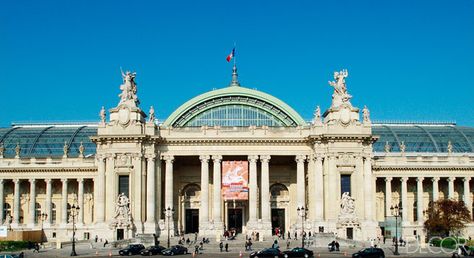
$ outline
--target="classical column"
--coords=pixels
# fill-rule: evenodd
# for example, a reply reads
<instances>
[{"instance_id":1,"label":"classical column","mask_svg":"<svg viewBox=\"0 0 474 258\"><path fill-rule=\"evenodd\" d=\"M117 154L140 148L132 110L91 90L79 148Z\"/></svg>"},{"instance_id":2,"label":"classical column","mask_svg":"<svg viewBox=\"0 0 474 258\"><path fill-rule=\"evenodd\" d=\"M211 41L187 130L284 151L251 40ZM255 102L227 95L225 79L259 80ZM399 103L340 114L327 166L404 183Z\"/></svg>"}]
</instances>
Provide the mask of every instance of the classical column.
<instances>
[{"instance_id":1,"label":"classical column","mask_svg":"<svg viewBox=\"0 0 474 258\"><path fill-rule=\"evenodd\" d=\"M466 177L464 178L463 179L464 185L463 189L464 191L463 196L463 200L466 206L471 213L472 205L472 203L470 189L470 182L471 178L470 177ZM471 216L472 218L472 213Z\"/></svg>"},{"instance_id":2,"label":"classical column","mask_svg":"<svg viewBox=\"0 0 474 258\"><path fill-rule=\"evenodd\" d=\"M249 221L255 222L257 219L257 202L258 198L257 193L257 164L258 156L256 155L250 155L248 156L249 166Z\"/></svg>"},{"instance_id":3,"label":"classical column","mask_svg":"<svg viewBox=\"0 0 474 258\"><path fill-rule=\"evenodd\" d=\"M338 173L336 165L336 158L335 154L330 154L328 157L328 185L327 194L328 192L327 200L328 198L326 209L327 207L327 212L326 217L330 220L336 220L338 215L339 209L339 205L333 205L339 202L340 192L337 192L337 178L336 174Z\"/></svg>"},{"instance_id":4,"label":"classical column","mask_svg":"<svg viewBox=\"0 0 474 258\"><path fill-rule=\"evenodd\" d=\"M408 177L403 177L400 179L401 183L401 189L402 215L402 219L403 223L407 223L408 221L408 215L407 217L408 212L408 208L407 203L408 205L407 190L407 185Z\"/></svg>"},{"instance_id":5,"label":"classical column","mask_svg":"<svg viewBox=\"0 0 474 258\"><path fill-rule=\"evenodd\" d=\"M104 223L105 221L105 165L106 167L105 160L105 156L101 154L97 155L98 169L98 175L95 181L94 181L95 205L95 222L98 223Z\"/></svg>"},{"instance_id":6,"label":"classical column","mask_svg":"<svg viewBox=\"0 0 474 258\"><path fill-rule=\"evenodd\" d=\"M105 186L104 184L105 192L105 220L108 221L112 220L112 219L115 214L116 203L116 199L118 195L118 184L116 179L115 166L116 154L112 153L106 153L105 178ZM126 193L130 200L131 200L130 207L131 212L136 224L137 220L133 213L133 206L135 205L135 201L133 197L133 192L129 192L131 193ZM129 175L130 184L141 188L141 185L137 185L132 175ZM132 164L135 170L136 170L135 164Z\"/></svg>"},{"instance_id":7,"label":"classical column","mask_svg":"<svg viewBox=\"0 0 474 258\"><path fill-rule=\"evenodd\" d=\"M61 220L61 224L65 225L66 223L67 225L67 210L68 198L67 194L68 188L68 179L61 179L62 183L62 203Z\"/></svg>"},{"instance_id":8,"label":"classical column","mask_svg":"<svg viewBox=\"0 0 474 258\"><path fill-rule=\"evenodd\" d=\"M423 200L423 182L424 178L422 177L418 177L417 180L417 220L419 225L422 225L424 222L423 211L424 207Z\"/></svg>"},{"instance_id":9,"label":"classical column","mask_svg":"<svg viewBox=\"0 0 474 258\"><path fill-rule=\"evenodd\" d=\"M214 155L212 156L213 162L213 217L214 223L222 223L221 208L221 199L222 201L221 192L221 164L222 156L220 155Z\"/></svg>"},{"instance_id":10,"label":"classical column","mask_svg":"<svg viewBox=\"0 0 474 258\"><path fill-rule=\"evenodd\" d=\"M156 210L156 183L155 166L155 162L156 154L148 154L146 157L147 161L147 165L146 184L147 188L146 189L146 215L145 230L148 232L155 233L156 217L155 218Z\"/></svg>"},{"instance_id":11,"label":"classical column","mask_svg":"<svg viewBox=\"0 0 474 258\"><path fill-rule=\"evenodd\" d=\"M201 164L201 191L200 200L201 204L200 209L200 221L203 223L208 223L209 221L209 159L210 159L209 155L202 155L198 158L200 158Z\"/></svg>"},{"instance_id":12,"label":"classical column","mask_svg":"<svg viewBox=\"0 0 474 258\"><path fill-rule=\"evenodd\" d=\"M261 157L260 155L261 165L261 190L260 188L261 194L261 199L262 217L262 221L267 222L271 222L270 217L270 194L269 173L269 161L272 157L269 155L262 155Z\"/></svg>"},{"instance_id":13,"label":"classical column","mask_svg":"<svg viewBox=\"0 0 474 258\"><path fill-rule=\"evenodd\" d=\"M324 197L323 187L324 183L323 174L323 159L321 155L317 155L315 158L315 164L314 169L315 169L313 185L314 189L315 197L314 195L315 201L314 212L315 216L315 220L319 222L323 221Z\"/></svg>"},{"instance_id":14,"label":"classical column","mask_svg":"<svg viewBox=\"0 0 474 258\"><path fill-rule=\"evenodd\" d=\"M305 207L305 184L304 163L306 159L306 155L297 155L295 159L297 163L297 207Z\"/></svg>"},{"instance_id":15,"label":"classical column","mask_svg":"<svg viewBox=\"0 0 474 258\"><path fill-rule=\"evenodd\" d=\"M368 220L374 220L373 215L372 204L373 188L372 169L371 162L371 158L370 156L366 156L364 160L364 199L365 215L365 219Z\"/></svg>"},{"instance_id":16,"label":"classical column","mask_svg":"<svg viewBox=\"0 0 474 258\"><path fill-rule=\"evenodd\" d=\"M391 212L390 208L392 207L392 189L391 187L392 177L386 177L385 180L385 216L391 216Z\"/></svg>"},{"instance_id":17,"label":"classical column","mask_svg":"<svg viewBox=\"0 0 474 258\"><path fill-rule=\"evenodd\" d=\"M36 188L35 179L29 179L30 187L30 196L29 211L29 215L28 226L32 228L33 228L35 224L36 196Z\"/></svg>"},{"instance_id":18,"label":"classical column","mask_svg":"<svg viewBox=\"0 0 474 258\"><path fill-rule=\"evenodd\" d=\"M14 185L14 203L13 220L13 224L17 226L18 226L20 219L20 180L18 179L13 179Z\"/></svg>"},{"instance_id":19,"label":"classical column","mask_svg":"<svg viewBox=\"0 0 474 258\"><path fill-rule=\"evenodd\" d=\"M454 185L455 177L449 177L448 179L447 177L448 185L448 198L450 199L454 199Z\"/></svg>"},{"instance_id":20,"label":"classical column","mask_svg":"<svg viewBox=\"0 0 474 258\"><path fill-rule=\"evenodd\" d=\"M77 222L80 226L81 225L84 223L84 200L84 180L83 178L79 178L78 180L77 178L78 184L78 205L80 208L78 212Z\"/></svg>"},{"instance_id":21,"label":"classical column","mask_svg":"<svg viewBox=\"0 0 474 258\"><path fill-rule=\"evenodd\" d=\"M52 211L51 207L52 201L52 180L50 179L45 179L46 187L45 206L45 212L47 215L45 223L47 226L51 225L52 217Z\"/></svg>"},{"instance_id":22,"label":"classical column","mask_svg":"<svg viewBox=\"0 0 474 258\"><path fill-rule=\"evenodd\" d=\"M432 199L433 201L437 201L439 198L439 190L438 183L440 179L439 177L433 177L432 180Z\"/></svg>"},{"instance_id":23,"label":"classical column","mask_svg":"<svg viewBox=\"0 0 474 258\"><path fill-rule=\"evenodd\" d=\"M168 209L169 208L173 209L173 168L174 156L168 155L164 157L165 161L165 205L164 209Z\"/></svg>"},{"instance_id":24,"label":"classical column","mask_svg":"<svg viewBox=\"0 0 474 258\"><path fill-rule=\"evenodd\" d=\"M3 223L3 221L4 215L5 217L3 206L4 208L4 179L0 179L0 225L4 224Z\"/></svg>"}]
</instances>

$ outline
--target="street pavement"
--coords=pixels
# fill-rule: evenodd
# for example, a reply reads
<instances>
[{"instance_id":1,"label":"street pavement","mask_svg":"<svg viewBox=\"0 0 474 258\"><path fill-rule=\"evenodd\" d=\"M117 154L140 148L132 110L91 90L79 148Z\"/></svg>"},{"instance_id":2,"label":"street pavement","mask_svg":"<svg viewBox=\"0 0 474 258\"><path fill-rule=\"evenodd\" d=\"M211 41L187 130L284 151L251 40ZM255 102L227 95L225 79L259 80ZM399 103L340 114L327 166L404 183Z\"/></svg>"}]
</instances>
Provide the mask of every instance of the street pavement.
<instances>
[{"instance_id":1,"label":"street pavement","mask_svg":"<svg viewBox=\"0 0 474 258\"><path fill-rule=\"evenodd\" d=\"M453 251L447 250L442 250L436 247L432 247L421 249L416 249L400 248L400 256L393 255L393 247L387 246L388 247L383 247L386 257L433 257L451 257ZM119 248L96 246L95 248L92 244L81 243L76 246L76 252L79 257L119 257L118 252ZM218 258L235 257L233 258L248 257L251 251L239 250L235 249L235 250L230 249L229 252L223 252L215 251L215 248L208 248L209 252L206 251L206 246L205 244L201 254L195 255L190 254L184 255L178 255L178 257ZM49 248L41 249L39 253L35 253L31 250L24 250L24 257L66 257L70 256L71 250L71 246L67 246L61 249L57 249ZM358 250L355 248L344 248L339 252L329 252L327 248L312 248L316 257L329 257L327 258L351 257L353 253ZM3 256L1 255L7 253L0 253L0 258ZM13 253L17 254L20 252L15 252Z\"/></svg>"}]
</instances>

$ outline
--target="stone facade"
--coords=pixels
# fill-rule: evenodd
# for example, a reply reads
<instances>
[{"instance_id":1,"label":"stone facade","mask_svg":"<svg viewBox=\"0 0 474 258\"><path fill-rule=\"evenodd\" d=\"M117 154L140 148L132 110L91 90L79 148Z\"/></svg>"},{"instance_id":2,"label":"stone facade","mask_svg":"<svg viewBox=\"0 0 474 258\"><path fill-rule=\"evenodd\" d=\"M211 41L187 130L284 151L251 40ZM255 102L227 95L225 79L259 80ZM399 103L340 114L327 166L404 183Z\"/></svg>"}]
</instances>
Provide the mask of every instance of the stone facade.
<instances>
[{"instance_id":1,"label":"stone facade","mask_svg":"<svg viewBox=\"0 0 474 258\"><path fill-rule=\"evenodd\" d=\"M12 216L11 230L44 229L48 239L70 239L72 224L68 217L68 209L73 203L80 207L77 222L79 239L97 236L111 240L156 234L160 237L166 236L168 229L175 234L182 231L189 231L194 218L198 218L198 226L192 227L201 235L219 239L229 225L242 225L240 229L245 235L256 231L264 238L270 238L276 219L284 232L300 232L302 228L316 232L335 232L338 236L364 240L378 237L392 230L386 222L392 205L399 204L403 207L401 232L404 238L424 236L423 225L425 209L430 201L445 198L463 200L472 211L472 188L470 179L474 172L474 153L411 153L400 147L401 151L378 153L373 150L373 144L379 139L374 133L368 109L364 108L363 119L359 119L359 109L352 106L345 82L347 71L341 71L330 84L335 88L332 106L321 116L319 106L312 123L299 124L279 127L259 126L226 127L222 126L174 127L172 121L181 121L185 115L172 116L163 124L155 123L154 108L150 108L150 120L140 107L136 91L135 74L125 73L119 104L108 111L101 110L96 135L90 138L96 145L96 155L69 157L66 147L62 158L22 158L19 150L15 157L6 157L0 150L0 208L1 223L6 223L7 214ZM223 200L221 193L221 163L227 160L243 160L249 163L249 200ZM254 91L232 84L227 90L235 95L248 96ZM126 200L120 199L119 184L122 177L126 178L129 186ZM341 177L349 178L350 200L342 194ZM43 223L37 216L42 212L49 215ZM162 211L168 207L175 212L166 216ZM342 210L340 203L347 208L347 199L351 204L350 208ZM468 226L468 234L474 233L474 226ZM287 110L287 118L296 116ZM209 92L209 96L218 96L217 92ZM181 108L174 113L186 113ZM282 107L274 102L266 101L271 104Z\"/></svg>"}]
</instances>

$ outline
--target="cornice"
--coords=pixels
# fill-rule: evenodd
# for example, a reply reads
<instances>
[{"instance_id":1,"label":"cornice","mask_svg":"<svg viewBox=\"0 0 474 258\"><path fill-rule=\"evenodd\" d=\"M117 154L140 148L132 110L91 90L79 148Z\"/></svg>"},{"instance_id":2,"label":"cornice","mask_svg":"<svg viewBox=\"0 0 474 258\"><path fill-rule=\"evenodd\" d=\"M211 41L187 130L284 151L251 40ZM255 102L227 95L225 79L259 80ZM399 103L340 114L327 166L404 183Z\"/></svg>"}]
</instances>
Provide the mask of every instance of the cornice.
<instances>
[{"instance_id":1,"label":"cornice","mask_svg":"<svg viewBox=\"0 0 474 258\"><path fill-rule=\"evenodd\" d=\"M235 144L237 143L242 144L280 144L297 145L306 144L308 143L307 139L303 138L279 139L267 139L263 138L253 139L249 138L245 139L231 138L220 138L216 139L208 138L202 139L204 138L197 138L175 139L169 139L163 138L160 144L167 145L203 145L218 144L216 145Z\"/></svg>"},{"instance_id":2,"label":"cornice","mask_svg":"<svg viewBox=\"0 0 474 258\"><path fill-rule=\"evenodd\" d=\"M10 167L8 168L0 168L0 173L8 173L29 172L59 172L57 173L64 172L97 172L97 167L80 168L78 167L70 167L66 168L62 167L55 168L49 167L45 168L33 167Z\"/></svg>"},{"instance_id":3,"label":"cornice","mask_svg":"<svg viewBox=\"0 0 474 258\"><path fill-rule=\"evenodd\" d=\"M445 170L443 171L450 170L463 170L468 171L470 170L474 172L474 167L472 166L438 166L434 167L418 166L410 166L399 165L395 166L373 166L373 171L394 171L392 170L401 171L431 171L435 170L438 171Z\"/></svg>"}]
</instances>

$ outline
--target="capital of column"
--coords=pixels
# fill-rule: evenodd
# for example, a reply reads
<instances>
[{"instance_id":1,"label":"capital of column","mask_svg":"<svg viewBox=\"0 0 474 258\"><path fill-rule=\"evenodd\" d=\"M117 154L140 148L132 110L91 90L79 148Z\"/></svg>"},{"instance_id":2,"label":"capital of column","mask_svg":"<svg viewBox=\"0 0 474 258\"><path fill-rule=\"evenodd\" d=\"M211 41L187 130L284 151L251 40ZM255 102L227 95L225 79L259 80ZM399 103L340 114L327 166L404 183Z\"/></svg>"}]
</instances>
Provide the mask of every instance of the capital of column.
<instances>
[{"instance_id":1,"label":"capital of column","mask_svg":"<svg viewBox=\"0 0 474 258\"><path fill-rule=\"evenodd\" d=\"M49 178L45 178L47 179L44 179L45 183L50 184L52 181L53 180Z\"/></svg>"},{"instance_id":2,"label":"capital of column","mask_svg":"<svg viewBox=\"0 0 474 258\"><path fill-rule=\"evenodd\" d=\"M432 182L437 182L441 179L438 177L434 177L430 180L432 180Z\"/></svg>"},{"instance_id":3,"label":"capital of column","mask_svg":"<svg viewBox=\"0 0 474 258\"><path fill-rule=\"evenodd\" d=\"M259 157L258 156L258 155L249 155L248 157L248 161L252 163L258 162L257 161Z\"/></svg>"},{"instance_id":4,"label":"capital of column","mask_svg":"<svg viewBox=\"0 0 474 258\"><path fill-rule=\"evenodd\" d=\"M208 163L210 158L210 155L200 155L199 158L202 163Z\"/></svg>"},{"instance_id":5,"label":"capital of column","mask_svg":"<svg viewBox=\"0 0 474 258\"><path fill-rule=\"evenodd\" d=\"M222 155L212 155L212 160L213 158L214 163L220 163L222 160Z\"/></svg>"},{"instance_id":6,"label":"capital of column","mask_svg":"<svg viewBox=\"0 0 474 258\"><path fill-rule=\"evenodd\" d=\"M4 179L0 179L0 184L3 184L4 183Z\"/></svg>"},{"instance_id":7,"label":"capital of column","mask_svg":"<svg viewBox=\"0 0 474 258\"><path fill-rule=\"evenodd\" d=\"M132 155L133 159L137 160L141 160L145 155L144 155L141 153L133 153Z\"/></svg>"},{"instance_id":8,"label":"capital of column","mask_svg":"<svg viewBox=\"0 0 474 258\"><path fill-rule=\"evenodd\" d=\"M462 179L464 183L465 182L467 181L468 183L471 179L471 177L465 177Z\"/></svg>"},{"instance_id":9,"label":"capital of column","mask_svg":"<svg viewBox=\"0 0 474 258\"><path fill-rule=\"evenodd\" d=\"M385 177L384 181L385 179L385 182L391 182L393 178L391 177Z\"/></svg>"},{"instance_id":10,"label":"capital of column","mask_svg":"<svg viewBox=\"0 0 474 258\"><path fill-rule=\"evenodd\" d=\"M449 182L454 182L456 178L454 177L448 177L447 180Z\"/></svg>"},{"instance_id":11,"label":"capital of column","mask_svg":"<svg viewBox=\"0 0 474 258\"><path fill-rule=\"evenodd\" d=\"M84 178L77 178L77 182L80 184L82 184L84 182Z\"/></svg>"},{"instance_id":12,"label":"capital of column","mask_svg":"<svg viewBox=\"0 0 474 258\"><path fill-rule=\"evenodd\" d=\"M20 183L20 179L13 179L12 182L13 180L14 184L19 184Z\"/></svg>"},{"instance_id":13,"label":"capital of column","mask_svg":"<svg viewBox=\"0 0 474 258\"><path fill-rule=\"evenodd\" d=\"M404 183L408 181L408 177L404 177L400 178L400 181Z\"/></svg>"},{"instance_id":14,"label":"capital of column","mask_svg":"<svg viewBox=\"0 0 474 258\"><path fill-rule=\"evenodd\" d=\"M163 158L164 161L165 159L166 163L173 163L174 161L174 156L172 155L164 155Z\"/></svg>"},{"instance_id":15,"label":"capital of column","mask_svg":"<svg viewBox=\"0 0 474 258\"><path fill-rule=\"evenodd\" d=\"M416 181L419 182L423 182L424 178L425 177L417 177Z\"/></svg>"},{"instance_id":16,"label":"capital of column","mask_svg":"<svg viewBox=\"0 0 474 258\"><path fill-rule=\"evenodd\" d=\"M155 160L157 155L154 153L149 153L145 155L145 158L150 161L154 161Z\"/></svg>"},{"instance_id":17,"label":"capital of column","mask_svg":"<svg viewBox=\"0 0 474 258\"><path fill-rule=\"evenodd\" d=\"M61 180L62 183L67 183L68 181L68 179L66 178L64 178L62 179Z\"/></svg>"},{"instance_id":18,"label":"capital of column","mask_svg":"<svg viewBox=\"0 0 474 258\"><path fill-rule=\"evenodd\" d=\"M262 163L268 163L270 161L271 157L270 155L260 155L260 159Z\"/></svg>"},{"instance_id":19,"label":"capital of column","mask_svg":"<svg viewBox=\"0 0 474 258\"><path fill-rule=\"evenodd\" d=\"M28 180L31 184L35 184L36 179L30 179Z\"/></svg>"},{"instance_id":20,"label":"capital of column","mask_svg":"<svg viewBox=\"0 0 474 258\"><path fill-rule=\"evenodd\" d=\"M295 160L297 163L303 163L306 159L306 155L296 155Z\"/></svg>"},{"instance_id":21,"label":"capital of column","mask_svg":"<svg viewBox=\"0 0 474 258\"><path fill-rule=\"evenodd\" d=\"M105 154L105 157L109 160L114 160L116 157L116 155L112 153L109 153Z\"/></svg>"},{"instance_id":22,"label":"capital of column","mask_svg":"<svg viewBox=\"0 0 474 258\"><path fill-rule=\"evenodd\" d=\"M104 154L96 154L96 160L99 162L103 162L106 157L106 155Z\"/></svg>"}]
</instances>

